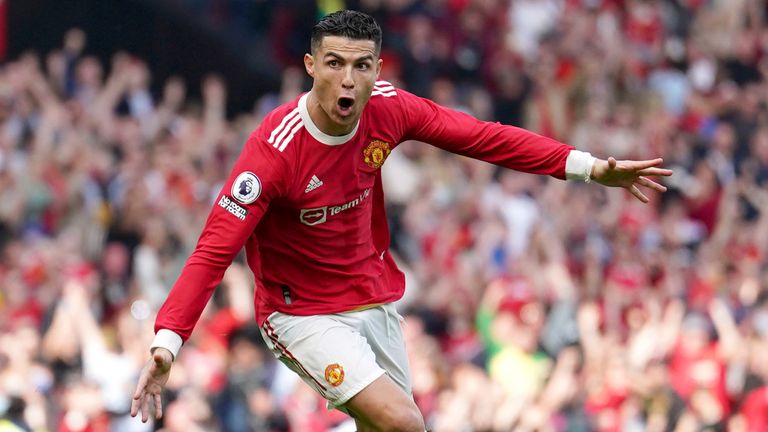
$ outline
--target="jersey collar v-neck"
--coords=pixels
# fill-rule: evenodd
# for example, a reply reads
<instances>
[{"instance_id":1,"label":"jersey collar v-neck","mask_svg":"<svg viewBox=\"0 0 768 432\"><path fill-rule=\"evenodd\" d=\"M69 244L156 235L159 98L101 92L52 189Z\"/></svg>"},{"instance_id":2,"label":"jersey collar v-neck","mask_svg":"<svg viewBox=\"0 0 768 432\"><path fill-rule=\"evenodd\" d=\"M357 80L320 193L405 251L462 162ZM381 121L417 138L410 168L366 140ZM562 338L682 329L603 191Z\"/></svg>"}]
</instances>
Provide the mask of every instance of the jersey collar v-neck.
<instances>
[{"instance_id":1,"label":"jersey collar v-neck","mask_svg":"<svg viewBox=\"0 0 768 432\"><path fill-rule=\"evenodd\" d=\"M321 143L328 145L339 145L344 144L352 139L358 130L359 124L359 119L352 131L348 134L340 136L335 136L329 135L321 131L313 121L310 116L307 108L309 92L302 95L298 103L299 113L306 129L312 137Z\"/></svg>"}]
</instances>

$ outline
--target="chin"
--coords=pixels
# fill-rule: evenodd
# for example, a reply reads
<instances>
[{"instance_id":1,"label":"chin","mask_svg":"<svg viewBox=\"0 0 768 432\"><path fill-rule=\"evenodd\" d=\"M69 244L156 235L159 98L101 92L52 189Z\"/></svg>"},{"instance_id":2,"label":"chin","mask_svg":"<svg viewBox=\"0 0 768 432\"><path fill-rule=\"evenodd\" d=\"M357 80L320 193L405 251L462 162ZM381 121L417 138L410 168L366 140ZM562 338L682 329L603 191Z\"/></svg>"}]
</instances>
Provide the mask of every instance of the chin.
<instances>
[{"instance_id":1,"label":"chin","mask_svg":"<svg viewBox=\"0 0 768 432\"><path fill-rule=\"evenodd\" d=\"M347 126L352 125L354 124L358 117L358 116L354 114L350 114L349 116L342 116L336 115L336 122L341 125Z\"/></svg>"}]
</instances>

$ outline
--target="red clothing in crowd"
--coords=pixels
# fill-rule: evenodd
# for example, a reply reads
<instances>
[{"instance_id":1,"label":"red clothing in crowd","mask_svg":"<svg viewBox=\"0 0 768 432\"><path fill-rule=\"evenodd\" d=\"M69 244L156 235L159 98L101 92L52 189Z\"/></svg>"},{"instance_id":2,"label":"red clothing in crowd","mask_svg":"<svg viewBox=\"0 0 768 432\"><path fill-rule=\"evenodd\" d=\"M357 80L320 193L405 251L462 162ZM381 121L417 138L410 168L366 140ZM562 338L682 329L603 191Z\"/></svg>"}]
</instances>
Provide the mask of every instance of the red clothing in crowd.
<instances>
[{"instance_id":1,"label":"red clothing in crowd","mask_svg":"<svg viewBox=\"0 0 768 432\"><path fill-rule=\"evenodd\" d=\"M760 432L768 430L768 386L763 386L752 391L747 395L741 407L741 412L746 421L746 432Z\"/></svg>"},{"instance_id":2,"label":"red clothing in crowd","mask_svg":"<svg viewBox=\"0 0 768 432\"><path fill-rule=\"evenodd\" d=\"M728 414L730 410L725 380L726 370L726 364L719 354L718 343L712 343L700 350L691 352L684 349L682 344L678 344L672 352L669 365L670 380L673 388L683 399L688 400L696 390L707 390L718 400L724 413Z\"/></svg>"}]
</instances>

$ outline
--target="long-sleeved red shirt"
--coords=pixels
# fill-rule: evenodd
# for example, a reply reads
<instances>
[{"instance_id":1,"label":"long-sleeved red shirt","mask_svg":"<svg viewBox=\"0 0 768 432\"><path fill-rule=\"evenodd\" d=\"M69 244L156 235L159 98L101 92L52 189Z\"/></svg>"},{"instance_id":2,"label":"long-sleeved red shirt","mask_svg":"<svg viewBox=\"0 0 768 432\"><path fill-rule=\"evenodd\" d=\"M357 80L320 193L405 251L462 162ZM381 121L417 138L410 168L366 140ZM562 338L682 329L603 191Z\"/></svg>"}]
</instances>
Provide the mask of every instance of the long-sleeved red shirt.
<instances>
[{"instance_id":1,"label":"long-sleeved red shirt","mask_svg":"<svg viewBox=\"0 0 768 432\"><path fill-rule=\"evenodd\" d=\"M307 94L274 110L251 135L210 213L197 245L157 317L155 328L171 330L185 340L189 337L206 303L236 254L245 246L248 263L256 278L255 301L256 320L261 324L274 310L296 315L328 314L398 300L404 292L404 277L388 252L389 235L385 212L380 168L391 151L404 140L420 140L446 150L516 170L565 178L570 147L558 142L515 127L481 121L396 88L379 80L355 130L346 136L330 136L321 132L311 120L306 107Z\"/></svg>"}]
</instances>

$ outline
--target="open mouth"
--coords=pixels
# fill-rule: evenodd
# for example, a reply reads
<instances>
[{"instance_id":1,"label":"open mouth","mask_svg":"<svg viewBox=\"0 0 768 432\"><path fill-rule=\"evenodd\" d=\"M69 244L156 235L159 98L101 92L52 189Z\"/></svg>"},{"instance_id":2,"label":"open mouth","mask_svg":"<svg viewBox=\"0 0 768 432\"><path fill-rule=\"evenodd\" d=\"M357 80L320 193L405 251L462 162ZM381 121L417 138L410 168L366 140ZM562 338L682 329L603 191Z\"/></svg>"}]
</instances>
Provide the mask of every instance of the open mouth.
<instances>
[{"instance_id":1,"label":"open mouth","mask_svg":"<svg viewBox=\"0 0 768 432\"><path fill-rule=\"evenodd\" d=\"M341 114L346 115L350 113L354 104L354 100L349 97L340 97L337 102L337 106Z\"/></svg>"}]
</instances>

